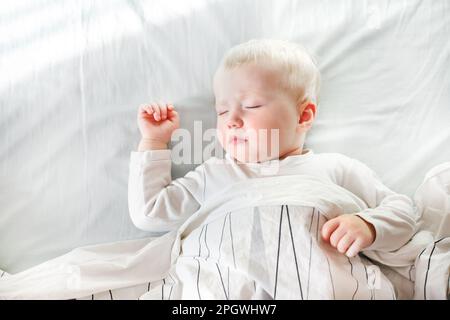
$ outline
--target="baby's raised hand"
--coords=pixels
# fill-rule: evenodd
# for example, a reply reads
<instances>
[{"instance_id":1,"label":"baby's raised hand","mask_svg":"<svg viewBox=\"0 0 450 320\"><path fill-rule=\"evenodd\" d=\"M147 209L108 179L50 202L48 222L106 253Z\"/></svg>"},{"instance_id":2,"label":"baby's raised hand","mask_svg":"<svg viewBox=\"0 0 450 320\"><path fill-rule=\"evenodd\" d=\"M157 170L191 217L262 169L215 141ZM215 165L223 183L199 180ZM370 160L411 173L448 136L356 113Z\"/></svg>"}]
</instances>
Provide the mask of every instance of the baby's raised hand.
<instances>
[{"instance_id":1,"label":"baby's raised hand","mask_svg":"<svg viewBox=\"0 0 450 320\"><path fill-rule=\"evenodd\" d=\"M359 251L369 246L374 242L376 234L374 226L359 216L350 214L344 214L328 221L323 225L321 233L324 240L329 243L341 253L345 253L349 258L357 255Z\"/></svg>"},{"instance_id":2,"label":"baby's raised hand","mask_svg":"<svg viewBox=\"0 0 450 320\"><path fill-rule=\"evenodd\" d=\"M139 108L137 120L139 129L143 139L145 139L166 144L170 141L173 131L179 128L179 117L172 104L166 104L150 103L152 104L142 105Z\"/></svg>"}]
</instances>

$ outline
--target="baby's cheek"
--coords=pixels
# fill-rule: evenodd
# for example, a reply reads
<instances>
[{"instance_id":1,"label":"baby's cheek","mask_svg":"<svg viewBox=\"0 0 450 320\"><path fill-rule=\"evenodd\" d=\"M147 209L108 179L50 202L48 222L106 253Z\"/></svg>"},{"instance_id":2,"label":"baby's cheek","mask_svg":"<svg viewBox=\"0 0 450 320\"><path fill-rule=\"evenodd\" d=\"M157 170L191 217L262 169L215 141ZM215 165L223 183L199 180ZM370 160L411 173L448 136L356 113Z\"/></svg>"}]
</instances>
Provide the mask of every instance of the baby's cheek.
<instances>
[{"instance_id":1,"label":"baby's cheek","mask_svg":"<svg viewBox=\"0 0 450 320\"><path fill-rule=\"evenodd\" d=\"M216 136L218 140L222 142L223 140L224 133L223 128L219 123L217 123L216 130Z\"/></svg>"},{"instance_id":2,"label":"baby's cheek","mask_svg":"<svg viewBox=\"0 0 450 320\"><path fill-rule=\"evenodd\" d=\"M226 149L227 145L225 142L226 140L226 134L222 129L218 127L216 130L216 137L222 147L222 148Z\"/></svg>"}]
</instances>

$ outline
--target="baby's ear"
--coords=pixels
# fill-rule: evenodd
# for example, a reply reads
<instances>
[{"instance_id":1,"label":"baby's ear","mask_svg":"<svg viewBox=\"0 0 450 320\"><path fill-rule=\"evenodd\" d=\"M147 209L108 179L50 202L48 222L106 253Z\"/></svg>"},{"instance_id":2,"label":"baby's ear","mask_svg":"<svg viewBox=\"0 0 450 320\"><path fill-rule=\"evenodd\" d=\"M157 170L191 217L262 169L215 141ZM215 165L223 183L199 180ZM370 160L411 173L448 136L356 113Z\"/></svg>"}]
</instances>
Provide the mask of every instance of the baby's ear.
<instances>
[{"instance_id":1,"label":"baby's ear","mask_svg":"<svg viewBox=\"0 0 450 320\"><path fill-rule=\"evenodd\" d=\"M304 129L309 129L312 125L313 122L315 118L316 111L316 107L314 103L308 101L301 106L300 105L299 114L299 125Z\"/></svg>"}]
</instances>

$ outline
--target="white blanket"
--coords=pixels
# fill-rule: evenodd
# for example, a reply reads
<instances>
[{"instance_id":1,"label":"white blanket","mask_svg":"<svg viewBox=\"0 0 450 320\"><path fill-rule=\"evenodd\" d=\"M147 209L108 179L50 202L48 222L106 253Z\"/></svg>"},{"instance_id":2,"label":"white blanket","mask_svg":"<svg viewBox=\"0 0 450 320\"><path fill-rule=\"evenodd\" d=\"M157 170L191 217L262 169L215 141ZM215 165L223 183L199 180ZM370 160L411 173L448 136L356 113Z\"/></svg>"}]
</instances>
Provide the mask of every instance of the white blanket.
<instances>
[{"instance_id":1,"label":"white blanket","mask_svg":"<svg viewBox=\"0 0 450 320\"><path fill-rule=\"evenodd\" d=\"M204 205L177 230L155 239L145 239L79 248L67 254L17 274L1 277L0 282L0 298L36 298L45 299L96 298L100 296L112 299L240 299L393 299L397 297L396 291L391 282L373 262L362 255L349 259L322 242L319 231L325 221L341 214L358 212L366 208L365 203L343 188L306 175L296 175L248 180L229 187L214 199ZM386 265L394 266L399 270L387 269L389 273L395 274L400 270L415 268L415 278L424 283L429 297L439 298L448 287L445 278L445 270L450 264L448 252L448 238L438 242L429 241L424 249L422 241L415 245L414 239L409 242L407 254L400 251L396 254L375 252L366 254ZM430 259L424 260L417 256L434 258L433 265L440 266L430 274Z\"/></svg>"}]
</instances>

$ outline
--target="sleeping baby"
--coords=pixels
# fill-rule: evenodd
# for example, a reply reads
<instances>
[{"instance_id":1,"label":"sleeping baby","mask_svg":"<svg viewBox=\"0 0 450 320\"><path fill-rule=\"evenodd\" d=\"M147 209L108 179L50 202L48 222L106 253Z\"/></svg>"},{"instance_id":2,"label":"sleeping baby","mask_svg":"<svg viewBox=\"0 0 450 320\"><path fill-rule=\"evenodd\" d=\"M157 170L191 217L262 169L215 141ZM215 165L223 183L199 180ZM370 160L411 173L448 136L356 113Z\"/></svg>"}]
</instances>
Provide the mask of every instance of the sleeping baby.
<instances>
[{"instance_id":1,"label":"sleeping baby","mask_svg":"<svg viewBox=\"0 0 450 320\"><path fill-rule=\"evenodd\" d=\"M243 182L260 181L265 178L292 176L303 177L333 186L357 199L364 209L358 212L349 212L326 217L314 218L314 211L306 224L305 233L317 228L317 243L330 252L323 265L331 259L349 264L348 274L359 272L352 260L364 255L376 258L377 252L392 252L408 242L416 230L412 201L408 197L395 193L385 186L371 169L359 161L337 153L316 153L304 147L305 139L316 117L320 79L319 71L313 59L303 47L298 44L279 40L252 40L231 48L222 60L214 76L213 85L217 118L217 138L225 154L223 159L212 157L181 178L171 180L171 151L167 148L173 133L179 126L179 115L172 104L153 103L140 106L137 121L142 136L137 151L131 153L129 189L129 205L131 219L138 228L149 231L160 232L176 230L225 189ZM225 232L232 241L233 232L237 235L239 228L228 216L213 232L212 226L197 227L196 239L191 241L195 249L180 246L190 258L188 266L175 268L170 278L178 278L186 282L183 288L188 288L192 282L192 290L178 297L191 298L245 299L250 298L280 298L281 278L279 271L283 263L274 258L274 277L266 287L262 278L241 275L238 281L232 278L240 257L237 250L241 243L231 242L230 265L223 267L220 261L225 254ZM285 247L294 253L297 270L291 282L298 283L300 298L318 298L326 296L309 293L316 289L319 277L311 277L311 253L308 258L309 268L308 275L298 271L310 249L301 254L294 235L297 224L291 224L295 210L285 206L281 212L287 214L284 221L279 221L279 240L290 232L292 240L274 246L274 256L282 254ZM338 264L329 276L333 289L332 298L356 298L362 284L357 281L349 296L337 296L337 288L354 285L333 280L333 275L341 270ZM199 286L208 267L200 268L201 262L212 260L210 273L217 272L218 291L216 295L207 291L212 281L207 281ZM262 170L269 164L276 164L277 171ZM238 291L229 290L230 285L240 286ZM368 259L362 265L367 273ZM289 223L288 227L282 230L283 223ZM212 241L213 233L217 236L217 241ZM214 245L218 251L214 257ZM190 274L194 279L188 280Z\"/></svg>"}]
</instances>

